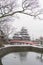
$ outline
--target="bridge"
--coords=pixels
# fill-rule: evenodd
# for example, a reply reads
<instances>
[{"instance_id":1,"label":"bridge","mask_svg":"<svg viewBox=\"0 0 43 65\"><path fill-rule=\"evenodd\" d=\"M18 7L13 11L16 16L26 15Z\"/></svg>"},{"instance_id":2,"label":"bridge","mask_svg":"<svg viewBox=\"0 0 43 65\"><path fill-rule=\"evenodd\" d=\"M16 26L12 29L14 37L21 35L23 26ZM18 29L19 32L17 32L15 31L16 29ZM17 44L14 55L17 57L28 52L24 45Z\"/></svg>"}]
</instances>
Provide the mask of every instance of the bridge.
<instances>
[{"instance_id":1,"label":"bridge","mask_svg":"<svg viewBox=\"0 0 43 65\"><path fill-rule=\"evenodd\" d=\"M0 48L0 58L4 56L9 53L14 52L26 52L29 51L27 52L31 51L39 53L43 53L43 47L41 46L29 45L12 45L8 46Z\"/></svg>"},{"instance_id":2,"label":"bridge","mask_svg":"<svg viewBox=\"0 0 43 65\"><path fill-rule=\"evenodd\" d=\"M12 44L17 44L15 43L20 44L26 44L37 45L39 43L30 41L24 40L9 40L9 43Z\"/></svg>"}]
</instances>

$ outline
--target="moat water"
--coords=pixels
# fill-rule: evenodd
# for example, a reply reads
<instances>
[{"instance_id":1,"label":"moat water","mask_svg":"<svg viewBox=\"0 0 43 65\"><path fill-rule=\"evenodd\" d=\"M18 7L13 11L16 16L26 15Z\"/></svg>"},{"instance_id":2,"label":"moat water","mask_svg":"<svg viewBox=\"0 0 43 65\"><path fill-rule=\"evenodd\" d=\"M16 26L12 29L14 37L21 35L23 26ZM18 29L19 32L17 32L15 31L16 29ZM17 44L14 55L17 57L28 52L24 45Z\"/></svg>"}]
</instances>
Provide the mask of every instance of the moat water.
<instances>
[{"instance_id":1,"label":"moat water","mask_svg":"<svg viewBox=\"0 0 43 65\"><path fill-rule=\"evenodd\" d=\"M5 55L2 59L1 57L0 64L1 65L43 65L43 54L42 53L38 53L29 51L27 52L15 52Z\"/></svg>"}]
</instances>

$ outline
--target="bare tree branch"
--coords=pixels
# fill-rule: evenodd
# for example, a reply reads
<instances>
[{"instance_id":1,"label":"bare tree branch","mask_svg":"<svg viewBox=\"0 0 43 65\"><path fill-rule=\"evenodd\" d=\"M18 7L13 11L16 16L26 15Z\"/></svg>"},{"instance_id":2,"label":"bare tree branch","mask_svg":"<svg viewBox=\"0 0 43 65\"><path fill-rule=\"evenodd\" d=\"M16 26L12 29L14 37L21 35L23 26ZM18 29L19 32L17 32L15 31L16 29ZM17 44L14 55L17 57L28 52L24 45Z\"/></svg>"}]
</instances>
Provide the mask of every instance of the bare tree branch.
<instances>
[{"instance_id":1,"label":"bare tree branch","mask_svg":"<svg viewBox=\"0 0 43 65\"><path fill-rule=\"evenodd\" d=\"M35 17L36 18L37 17L41 20L43 20L43 18L40 18L40 14L43 14L43 9L41 9L39 5L39 1L37 0L22 0L22 4L20 1L18 6L18 1L20 0L0 0L0 28L1 26L0 30L1 30L6 33L7 38L9 35L10 34L11 34L13 30L11 32L11 30L8 25L7 25L4 23L8 21L9 22L10 15L12 17L14 15L18 13L23 14L24 14ZM19 8L20 3L21 5ZM28 13L27 11L28 9ZM21 9L20 10L20 8L21 8ZM30 11L32 12L29 12ZM9 18L8 19L8 17L9 17ZM3 25L2 26L2 24L3 24ZM5 28L6 28L6 29L5 30Z\"/></svg>"},{"instance_id":2,"label":"bare tree branch","mask_svg":"<svg viewBox=\"0 0 43 65\"><path fill-rule=\"evenodd\" d=\"M35 15L36 14L33 15L32 12L34 9L39 7L38 0L22 0L22 10L15 10L17 2L14 0L11 2L10 0L10 3L8 3L5 5L0 6L1 13L0 14L1 14L0 17L1 18L8 17L6 16L11 16L17 13L21 13L32 16L36 17L37 15L41 14L39 11L39 13ZM31 13L25 13L26 10L31 10ZM9 2L6 0L5 0L5 1ZM14 12L13 10L14 8ZM19 0L17 0L17 1L18 1ZM34 12L33 12L33 13L34 13ZM36 12L37 13L36 11L35 14Z\"/></svg>"}]
</instances>

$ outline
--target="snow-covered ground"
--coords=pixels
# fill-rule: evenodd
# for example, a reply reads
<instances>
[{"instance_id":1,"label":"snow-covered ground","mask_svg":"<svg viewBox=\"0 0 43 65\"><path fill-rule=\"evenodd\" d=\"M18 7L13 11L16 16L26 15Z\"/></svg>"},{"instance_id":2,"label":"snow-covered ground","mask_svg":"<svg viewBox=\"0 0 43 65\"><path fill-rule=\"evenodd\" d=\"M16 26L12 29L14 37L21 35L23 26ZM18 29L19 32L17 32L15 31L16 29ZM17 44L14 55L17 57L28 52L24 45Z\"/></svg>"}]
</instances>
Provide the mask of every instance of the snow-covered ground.
<instances>
[{"instance_id":1,"label":"snow-covered ground","mask_svg":"<svg viewBox=\"0 0 43 65\"><path fill-rule=\"evenodd\" d=\"M10 45L12 44L6 44L8 45L4 45L4 47L8 47L17 46L30 46L34 47L43 48L43 46L41 45L33 45L27 44L23 44L19 45L21 44L15 45L16 44Z\"/></svg>"},{"instance_id":2,"label":"snow-covered ground","mask_svg":"<svg viewBox=\"0 0 43 65\"><path fill-rule=\"evenodd\" d=\"M5 46L0 48L0 49L8 47L13 47L18 46L22 47L20 46L26 47L24 46L28 47L29 46L39 48L43 48L43 45L36 45L24 44L20 44L16 45L18 44L14 44L10 45L12 44L6 44L8 45L3 45Z\"/></svg>"}]
</instances>

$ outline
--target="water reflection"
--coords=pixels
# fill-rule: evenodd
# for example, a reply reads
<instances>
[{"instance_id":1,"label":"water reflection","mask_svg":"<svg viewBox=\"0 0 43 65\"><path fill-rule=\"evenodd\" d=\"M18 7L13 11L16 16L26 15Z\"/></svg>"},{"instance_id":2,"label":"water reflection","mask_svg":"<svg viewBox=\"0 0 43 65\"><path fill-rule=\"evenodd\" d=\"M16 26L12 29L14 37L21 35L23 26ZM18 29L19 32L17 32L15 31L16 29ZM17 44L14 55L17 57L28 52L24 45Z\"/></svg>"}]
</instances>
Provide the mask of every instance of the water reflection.
<instances>
[{"instance_id":1,"label":"water reflection","mask_svg":"<svg viewBox=\"0 0 43 65\"><path fill-rule=\"evenodd\" d=\"M35 52L16 52L16 53L11 53L2 58L2 63L1 63L1 59L0 59L0 65L26 65L27 64L27 65L43 65L42 61L43 62L43 54L42 53L35 53ZM3 63L3 64L2 64Z\"/></svg>"},{"instance_id":2,"label":"water reflection","mask_svg":"<svg viewBox=\"0 0 43 65\"><path fill-rule=\"evenodd\" d=\"M20 56L20 60L21 62L26 60L27 56L27 52L20 52L19 55Z\"/></svg>"},{"instance_id":3,"label":"water reflection","mask_svg":"<svg viewBox=\"0 0 43 65\"><path fill-rule=\"evenodd\" d=\"M42 62L43 62L43 53L40 53L40 56L36 56L38 57L36 58Z\"/></svg>"}]
</instances>

